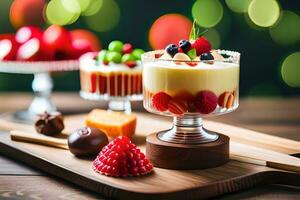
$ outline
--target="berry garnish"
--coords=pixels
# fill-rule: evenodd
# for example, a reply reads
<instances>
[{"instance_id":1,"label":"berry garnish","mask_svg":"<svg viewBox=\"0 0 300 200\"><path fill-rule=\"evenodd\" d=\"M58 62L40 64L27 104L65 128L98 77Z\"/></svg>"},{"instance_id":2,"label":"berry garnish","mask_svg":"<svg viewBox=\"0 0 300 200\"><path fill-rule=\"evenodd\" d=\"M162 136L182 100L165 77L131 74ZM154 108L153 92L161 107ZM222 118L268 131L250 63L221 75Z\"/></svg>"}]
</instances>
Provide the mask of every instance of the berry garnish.
<instances>
[{"instance_id":1,"label":"berry garnish","mask_svg":"<svg viewBox=\"0 0 300 200\"><path fill-rule=\"evenodd\" d=\"M174 44L169 44L165 49L165 51L173 57L174 55L178 53L178 47Z\"/></svg>"},{"instance_id":2,"label":"berry garnish","mask_svg":"<svg viewBox=\"0 0 300 200\"><path fill-rule=\"evenodd\" d=\"M123 46L122 50L123 54L130 54L133 50L133 46L129 43L125 43Z\"/></svg>"},{"instance_id":3,"label":"berry garnish","mask_svg":"<svg viewBox=\"0 0 300 200\"><path fill-rule=\"evenodd\" d=\"M184 101L172 99L172 100L169 101L168 108L169 112L171 112L173 114L178 116L179 115L183 115L186 111L187 113L188 105L185 101Z\"/></svg>"},{"instance_id":4,"label":"berry garnish","mask_svg":"<svg viewBox=\"0 0 300 200\"><path fill-rule=\"evenodd\" d=\"M152 105L156 110L161 111L166 111L168 108L169 101L171 100L171 97L167 94L163 92L159 92L155 94L152 98Z\"/></svg>"},{"instance_id":5,"label":"berry garnish","mask_svg":"<svg viewBox=\"0 0 300 200\"><path fill-rule=\"evenodd\" d=\"M136 62L134 61L128 61L124 63L126 65L130 68L134 68L136 66Z\"/></svg>"},{"instance_id":6,"label":"berry garnish","mask_svg":"<svg viewBox=\"0 0 300 200\"><path fill-rule=\"evenodd\" d=\"M132 54L135 58L137 60L141 60L141 56L144 52L144 50L140 49L134 49L132 53Z\"/></svg>"},{"instance_id":7,"label":"berry garnish","mask_svg":"<svg viewBox=\"0 0 300 200\"><path fill-rule=\"evenodd\" d=\"M212 92L210 91L201 91L196 95L196 99L194 104L196 108L197 111L201 113L206 114L213 112L217 106L218 100L217 96Z\"/></svg>"},{"instance_id":8,"label":"berry garnish","mask_svg":"<svg viewBox=\"0 0 300 200\"><path fill-rule=\"evenodd\" d=\"M103 148L97 157L93 162L93 169L97 172L105 175L119 177L133 176L137 176L147 174L153 170L153 166L150 162L135 144L132 143L128 137L124 136L119 136Z\"/></svg>"},{"instance_id":9,"label":"berry garnish","mask_svg":"<svg viewBox=\"0 0 300 200\"><path fill-rule=\"evenodd\" d=\"M119 52L111 51L112 52L108 52L107 55L107 59L109 62L120 63L121 61L122 56Z\"/></svg>"},{"instance_id":10,"label":"berry garnish","mask_svg":"<svg viewBox=\"0 0 300 200\"><path fill-rule=\"evenodd\" d=\"M192 43L192 48L195 48L197 53L197 56L199 56L204 53L209 53L211 49L211 45L208 40L204 37L203 36L198 38Z\"/></svg>"},{"instance_id":11,"label":"berry garnish","mask_svg":"<svg viewBox=\"0 0 300 200\"><path fill-rule=\"evenodd\" d=\"M214 60L214 58L212 54L210 53L203 53L202 55L201 53L200 60Z\"/></svg>"},{"instance_id":12,"label":"berry garnish","mask_svg":"<svg viewBox=\"0 0 300 200\"><path fill-rule=\"evenodd\" d=\"M186 53L190 50L191 46L191 43L187 40L180 40L179 43L180 50L181 48L185 54Z\"/></svg>"},{"instance_id":13,"label":"berry garnish","mask_svg":"<svg viewBox=\"0 0 300 200\"><path fill-rule=\"evenodd\" d=\"M131 54L124 54L122 57L121 62L124 63L128 62L129 61L135 61L136 60L134 56Z\"/></svg>"}]
</instances>

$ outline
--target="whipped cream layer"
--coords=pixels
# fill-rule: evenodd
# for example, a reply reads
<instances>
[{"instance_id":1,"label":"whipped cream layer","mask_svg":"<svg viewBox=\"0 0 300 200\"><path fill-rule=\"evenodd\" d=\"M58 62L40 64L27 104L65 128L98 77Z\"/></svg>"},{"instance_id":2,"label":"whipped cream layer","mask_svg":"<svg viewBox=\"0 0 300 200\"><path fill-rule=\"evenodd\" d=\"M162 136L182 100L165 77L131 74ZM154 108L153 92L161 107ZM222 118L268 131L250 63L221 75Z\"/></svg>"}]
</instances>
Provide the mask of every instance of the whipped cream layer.
<instances>
[{"instance_id":1,"label":"whipped cream layer","mask_svg":"<svg viewBox=\"0 0 300 200\"><path fill-rule=\"evenodd\" d=\"M127 74L130 73L141 73L142 69L141 62L139 61L136 62L137 65L133 68L129 68L128 66L124 64L120 64L110 63L107 65L105 65L101 63L97 63L97 61L93 59L90 55L86 55L79 59L80 65L80 70L91 72L107 73L122 72Z\"/></svg>"},{"instance_id":2,"label":"whipped cream layer","mask_svg":"<svg viewBox=\"0 0 300 200\"><path fill-rule=\"evenodd\" d=\"M151 60L143 62L143 82L144 86L148 91L152 93L156 93L162 91L166 92L170 95L175 95L179 93L185 91L189 92L194 95L203 90L209 90L213 92L218 96L224 92L229 91L231 92L237 89L239 84L239 64L219 61L214 61L213 64L210 64L202 62L198 62L197 65L192 67L183 62L179 65L172 61L167 61L156 59Z\"/></svg>"}]
</instances>

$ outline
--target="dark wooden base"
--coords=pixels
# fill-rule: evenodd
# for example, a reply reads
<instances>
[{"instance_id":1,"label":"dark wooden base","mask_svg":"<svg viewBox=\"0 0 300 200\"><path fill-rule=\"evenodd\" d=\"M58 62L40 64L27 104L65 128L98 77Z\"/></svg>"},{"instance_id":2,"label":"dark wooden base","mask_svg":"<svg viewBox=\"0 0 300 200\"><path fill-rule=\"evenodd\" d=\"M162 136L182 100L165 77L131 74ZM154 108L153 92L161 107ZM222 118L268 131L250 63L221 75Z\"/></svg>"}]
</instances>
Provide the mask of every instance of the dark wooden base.
<instances>
[{"instance_id":1,"label":"dark wooden base","mask_svg":"<svg viewBox=\"0 0 300 200\"><path fill-rule=\"evenodd\" d=\"M149 159L155 167L170 169L198 169L211 168L219 166L229 161L229 137L224 135L220 134L218 140L209 143L192 145L178 144L166 142L159 140L157 136L157 132L147 136L146 142L147 140L146 149L146 154Z\"/></svg>"}]
</instances>

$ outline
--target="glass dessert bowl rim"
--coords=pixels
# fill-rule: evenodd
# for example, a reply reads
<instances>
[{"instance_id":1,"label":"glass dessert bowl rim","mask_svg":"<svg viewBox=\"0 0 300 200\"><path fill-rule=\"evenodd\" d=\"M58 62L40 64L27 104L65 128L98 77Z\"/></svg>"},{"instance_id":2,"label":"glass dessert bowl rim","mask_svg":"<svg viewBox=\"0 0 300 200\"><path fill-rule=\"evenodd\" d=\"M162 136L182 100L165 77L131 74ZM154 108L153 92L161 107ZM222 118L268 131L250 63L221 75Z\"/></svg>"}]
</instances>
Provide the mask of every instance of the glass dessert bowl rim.
<instances>
[{"instance_id":1,"label":"glass dessert bowl rim","mask_svg":"<svg viewBox=\"0 0 300 200\"><path fill-rule=\"evenodd\" d=\"M165 59L155 58L155 54L161 54L165 53L165 50L162 49L156 50L146 52L143 54L142 55L142 62L147 61L159 62L160 61L172 62L181 63L200 63L211 64L211 62L226 63L240 64L240 53L236 51L226 50L218 49L214 49L211 51L215 51L219 54L222 55L226 55L227 57L220 60L221 59L207 60L186 60L188 61L181 60L169 59Z\"/></svg>"}]
</instances>

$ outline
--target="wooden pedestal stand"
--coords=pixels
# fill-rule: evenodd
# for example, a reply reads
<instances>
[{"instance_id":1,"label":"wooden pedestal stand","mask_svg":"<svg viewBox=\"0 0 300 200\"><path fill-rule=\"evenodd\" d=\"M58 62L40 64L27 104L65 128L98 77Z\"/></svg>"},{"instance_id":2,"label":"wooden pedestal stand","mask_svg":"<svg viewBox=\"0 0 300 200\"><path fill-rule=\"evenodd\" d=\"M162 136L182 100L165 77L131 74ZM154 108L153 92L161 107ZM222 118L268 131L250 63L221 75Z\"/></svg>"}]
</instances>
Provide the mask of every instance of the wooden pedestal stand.
<instances>
[{"instance_id":1,"label":"wooden pedestal stand","mask_svg":"<svg viewBox=\"0 0 300 200\"><path fill-rule=\"evenodd\" d=\"M229 137L219 133L219 137L216 141L202 144L193 144L191 145L171 143L162 141L157 137L157 133L153 133L147 137L146 142L146 154L149 159L155 167L171 169L196 169L211 168L219 166L229 161Z\"/></svg>"}]
</instances>

